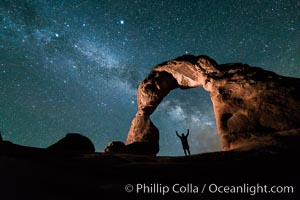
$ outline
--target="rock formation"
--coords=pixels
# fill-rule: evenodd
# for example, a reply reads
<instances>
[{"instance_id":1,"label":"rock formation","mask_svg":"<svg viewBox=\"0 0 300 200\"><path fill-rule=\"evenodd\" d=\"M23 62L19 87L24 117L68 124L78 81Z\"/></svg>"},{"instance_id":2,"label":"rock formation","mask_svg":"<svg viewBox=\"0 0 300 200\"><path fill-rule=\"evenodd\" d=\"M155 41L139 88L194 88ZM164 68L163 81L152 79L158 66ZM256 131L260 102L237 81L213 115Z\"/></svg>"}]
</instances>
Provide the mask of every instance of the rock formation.
<instances>
[{"instance_id":1,"label":"rock formation","mask_svg":"<svg viewBox=\"0 0 300 200\"><path fill-rule=\"evenodd\" d=\"M143 142L134 142L130 144L126 145L123 142L119 141L112 141L114 142L110 142L106 148L104 150L105 153L113 153L111 154L118 153L134 154L141 155L153 155L153 149L154 151L153 144L154 144L156 148L158 144Z\"/></svg>"},{"instance_id":2,"label":"rock formation","mask_svg":"<svg viewBox=\"0 0 300 200\"><path fill-rule=\"evenodd\" d=\"M151 121L150 116L166 95L172 90L176 88L187 89L201 86L210 93L216 120L217 130L221 137L223 148L229 150L240 148L248 148L259 147L269 145L286 146L285 138L298 139L300 135L300 79L281 76L269 71L239 63L218 65L215 61L207 56L200 56L187 55L165 62L154 67L148 76L139 84L137 99L138 111L132 122L127 138L126 145L135 143L146 144L149 148L144 150L144 154L156 155L159 150L158 139L159 141L159 131Z\"/></svg>"},{"instance_id":3,"label":"rock formation","mask_svg":"<svg viewBox=\"0 0 300 200\"><path fill-rule=\"evenodd\" d=\"M105 153L120 153L124 152L125 148L125 144L123 142L119 141L113 141L115 142L110 142L106 148L104 150Z\"/></svg>"},{"instance_id":4,"label":"rock formation","mask_svg":"<svg viewBox=\"0 0 300 200\"><path fill-rule=\"evenodd\" d=\"M66 136L54 144L48 147L47 149L54 152L79 153L93 153L95 152L95 148L92 142L86 137L77 133L68 133Z\"/></svg>"}]
</instances>

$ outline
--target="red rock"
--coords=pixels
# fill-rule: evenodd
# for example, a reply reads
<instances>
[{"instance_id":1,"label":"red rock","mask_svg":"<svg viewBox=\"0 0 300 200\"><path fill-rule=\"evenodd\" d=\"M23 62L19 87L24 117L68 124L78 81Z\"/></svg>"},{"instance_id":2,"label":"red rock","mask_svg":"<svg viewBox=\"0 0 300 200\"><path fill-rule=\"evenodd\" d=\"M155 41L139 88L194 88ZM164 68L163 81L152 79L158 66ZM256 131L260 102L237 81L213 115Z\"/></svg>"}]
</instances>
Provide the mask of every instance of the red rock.
<instances>
[{"instance_id":1,"label":"red rock","mask_svg":"<svg viewBox=\"0 0 300 200\"><path fill-rule=\"evenodd\" d=\"M159 132L152 122L149 117L167 94L172 90L176 88L180 88L184 89L198 87L202 87L210 93L216 119L217 130L221 137L223 148L226 150L241 148L262 147L268 145L277 145L281 144L282 137L289 136L300 136L300 79L281 76L269 71L239 63L227 64L218 65L215 61L206 56L197 56L187 55L163 63L154 67L148 76L139 85L137 98L138 108L137 114L133 121L127 137L126 145L138 142L150 144L153 154L157 154L159 149L158 144Z\"/></svg>"},{"instance_id":2,"label":"red rock","mask_svg":"<svg viewBox=\"0 0 300 200\"><path fill-rule=\"evenodd\" d=\"M130 128L127 139L126 144L127 145L137 142L147 143L149 148L143 149L143 151L145 151L145 154L156 155L159 151L159 144L158 146L159 138L159 131L151 121L149 116L145 114L145 115L141 114L138 112L136 116L132 122L131 128ZM143 148L140 148L138 149L142 149ZM140 152L136 152L139 153L140 155ZM148 110L147 107L146 110ZM140 145L139 145L137 146L142 146ZM130 151L133 152L133 150Z\"/></svg>"}]
</instances>

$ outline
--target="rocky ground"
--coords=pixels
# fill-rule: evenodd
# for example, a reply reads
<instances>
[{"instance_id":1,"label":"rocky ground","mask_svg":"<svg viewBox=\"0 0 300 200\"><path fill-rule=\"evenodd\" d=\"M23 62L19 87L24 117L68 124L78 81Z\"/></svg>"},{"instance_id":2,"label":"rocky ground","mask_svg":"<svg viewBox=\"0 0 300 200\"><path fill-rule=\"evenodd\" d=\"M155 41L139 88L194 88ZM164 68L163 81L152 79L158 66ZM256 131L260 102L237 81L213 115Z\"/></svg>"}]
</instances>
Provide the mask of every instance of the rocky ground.
<instances>
[{"instance_id":1,"label":"rocky ground","mask_svg":"<svg viewBox=\"0 0 300 200\"><path fill-rule=\"evenodd\" d=\"M125 154L84 153L86 154L53 152L46 149L23 147L2 141L0 161L0 189L1 199L60 199L64 200L73 199L121 199L299 199L299 180L300 176L298 159L299 155L297 151L283 151L270 147L263 150L239 151L227 151L201 154L188 157L161 157ZM251 195L250 191L244 194L211 193L208 189L214 190L214 184L220 186L233 186L241 185L247 187L259 185L278 186L291 185L294 189L294 194L259 194ZM127 193L125 189L134 190ZM207 187L202 191L204 183ZM137 191L138 186L143 188ZM163 194L168 187L169 191ZM171 188L175 185L175 191ZM129 183L134 187L128 186Z\"/></svg>"}]
</instances>

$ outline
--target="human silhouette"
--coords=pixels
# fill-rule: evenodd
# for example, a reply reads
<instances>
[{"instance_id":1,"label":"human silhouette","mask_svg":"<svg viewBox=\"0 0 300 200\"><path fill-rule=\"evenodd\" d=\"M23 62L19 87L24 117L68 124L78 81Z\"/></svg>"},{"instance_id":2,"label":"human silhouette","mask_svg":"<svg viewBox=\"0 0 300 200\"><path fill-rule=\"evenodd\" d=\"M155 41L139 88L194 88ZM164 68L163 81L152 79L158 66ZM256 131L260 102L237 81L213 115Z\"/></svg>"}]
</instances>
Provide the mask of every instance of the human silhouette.
<instances>
[{"instance_id":1,"label":"human silhouette","mask_svg":"<svg viewBox=\"0 0 300 200\"><path fill-rule=\"evenodd\" d=\"M187 129L187 133L186 136L183 132L181 136L179 135L177 131L176 130L176 134L181 140L182 144L185 155L186 156L187 156L187 152L189 156L190 154L189 146L187 138L189 134L189 129Z\"/></svg>"}]
</instances>

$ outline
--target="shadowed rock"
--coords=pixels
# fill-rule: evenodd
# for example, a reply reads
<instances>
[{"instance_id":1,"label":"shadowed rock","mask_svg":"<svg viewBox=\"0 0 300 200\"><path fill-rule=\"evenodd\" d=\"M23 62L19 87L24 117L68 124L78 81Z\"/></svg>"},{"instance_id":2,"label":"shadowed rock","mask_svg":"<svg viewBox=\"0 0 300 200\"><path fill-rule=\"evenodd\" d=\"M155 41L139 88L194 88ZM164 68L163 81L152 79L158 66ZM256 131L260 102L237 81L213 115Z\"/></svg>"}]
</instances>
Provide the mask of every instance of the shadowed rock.
<instances>
[{"instance_id":1,"label":"shadowed rock","mask_svg":"<svg viewBox=\"0 0 300 200\"><path fill-rule=\"evenodd\" d=\"M77 133L68 133L66 136L54 144L48 147L47 149L51 151L58 152L62 152L81 153L93 153L95 152L95 148L93 144L90 140L90 139L84 136Z\"/></svg>"},{"instance_id":2,"label":"shadowed rock","mask_svg":"<svg viewBox=\"0 0 300 200\"><path fill-rule=\"evenodd\" d=\"M114 142L110 142L106 148L104 149L104 153L112 154L119 153L133 154L140 155L153 155L154 150L152 145L148 143L144 142L134 142L130 144L126 145L122 142L118 141L112 141Z\"/></svg>"},{"instance_id":3,"label":"shadowed rock","mask_svg":"<svg viewBox=\"0 0 300 200\"><path fill-rule=\"evenodd\" d=\"M217 130L221 137L223 148L227 150L241 148L251 148L272 145L280 146L284 136L294 136L299 139L300 131L300 79L281 76L269 71L239 63L218 65L215 61L207 56L199 56L187 55L163 63L154 67L148 76L139 84L137 97L138 111L131 125L126 142L126 146L135 142L148 143L148 154L150 150L154 156L159 150L158 142L159 136L158 130L151 121L150 116L166 95L172 90L176 88L186 89L197 87L202 87L209 92L212 100L217 126Z\"/></svg>"},{"instance_id":4,"label":"shadowed rock","mask_svg":"<svg viewBox=\"0 0 300 200\"><path fill-rule=\"evenodd\" d=\"M119 141L112 141L114 142L110 142L106 148L104 150L105 153L121 153L125 151L125 144L123 142Z\"/></svg>"}]
</instances>

